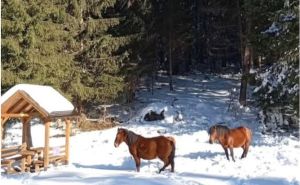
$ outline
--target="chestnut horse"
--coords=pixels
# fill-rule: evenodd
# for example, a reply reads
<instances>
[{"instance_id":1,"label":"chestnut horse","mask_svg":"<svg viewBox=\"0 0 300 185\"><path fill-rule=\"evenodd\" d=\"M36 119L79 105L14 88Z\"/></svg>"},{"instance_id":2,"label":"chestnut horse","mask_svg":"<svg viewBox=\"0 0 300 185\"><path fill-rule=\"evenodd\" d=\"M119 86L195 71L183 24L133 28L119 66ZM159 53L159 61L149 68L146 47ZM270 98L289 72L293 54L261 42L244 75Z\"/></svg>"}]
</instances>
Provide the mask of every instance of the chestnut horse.
<instances>
[{"instance_id":1,"label":"chestnut horse","mask_svg":"<svg viewBox=\"0 0 300 185\"><path fill-rule=\"evenodd\" d=\"M234 157L233 148L243 147L243 152L241 156L241 158L245 158L247 155L248 151L251 141L252 137L252 133L250 129L245 127L239 127L232 129L230 129L226 126L217 124L209 128L209 136L210 134L209 143L211 144L217 141L220 143L225 151L226 156L228 160L230 160L228 154L228 147L230 150L230 154L232 158L233 161L235 161Z\"/></svg>"},{"instance_id":2,"label":"chestnut horse","mask_svg":"<svg viewBox=\"0 0 300 185\"><path fill-rule=\"evenodd\" d=\"M123 142L124 142L128 145L130 154L132 155L134 159L136 164L136 169L138 173L140 170L141 158L143 159L150 160L154 159L158 157L160 159L164 162L164 166L159 170L159 173L165 169L168 165L171 165L171 172L174 172L174 168L175 146L175 140L173 137L157 136L159 137L146 138L131 131L123 128L118 128L114 144L115 147L117 147Z\"/></svg>"}]
</instances>

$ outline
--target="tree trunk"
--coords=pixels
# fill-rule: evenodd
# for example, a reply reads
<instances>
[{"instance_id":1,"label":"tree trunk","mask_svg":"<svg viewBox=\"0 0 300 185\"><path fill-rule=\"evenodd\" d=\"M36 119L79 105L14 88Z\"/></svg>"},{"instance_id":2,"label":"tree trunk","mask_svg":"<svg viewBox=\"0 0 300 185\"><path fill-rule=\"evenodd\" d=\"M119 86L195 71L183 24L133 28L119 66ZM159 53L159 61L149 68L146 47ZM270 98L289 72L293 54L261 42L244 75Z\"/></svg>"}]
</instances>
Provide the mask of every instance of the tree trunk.
<instances>
[{"instance_id":1,"label":"tree trunk","mask_svg":"<svg viewBox=\"0 0 300 185\"><path fill-rule=\"evenodd\" d=\"M173 32L172 28L173 26L172 17L173 1L171 0L169 0L169 16L168 14L169 18L169 81L170 91L173 91L174 90L173 86L173 82L172 75L173 72L172 67L173 69L172 62L172 30Z\"/></svg>"},{"instance_id":2,"label":"tree trunk","mask_svg":"<svg viewBox=\"0 0 300 185\"><path fill-rule=\"evenodd\" d=\"M241 0L236 0L237 4L238 18L239 34L240 40L240 44L239 42L240 46L238 47L236 47L240 49L240 67L244 66L243 65L243 59L244 55L243 50L244 45L243 42L242 29L243 31L242 26L242 20L240 19L242 19L240 3L239 1Z\"/></svg>"},{"instance_id":3,"label":"tree trunk","mask_svg":"<svg viewBox=\"0 0 300 185\"><path fill-rule=\"evenodd\" d=\"M250 10L251 12L251 7L248 6L244 8L246 9L246 13L244 13L245 17L245 25L246 29L244 34L243 35L242 29L241 12L240 14L241 9L240 7L239 0L237 0L237 6L239 14L239 27L240 31L241 57L242 76L241 81L240 92L239 101L241 105L246 106L247 104L247 87L250 69L250 68L252 61L252 55L253 57L252 50L252 46L250 42L251 28L251 15ZM245 38L241 37L245 34Z\"/></svg>"},{"instance_id":4,"label":"tree trunk","mask_svg":"<svg viewBox=\"0 0 300 185\"><path fill-rule=\"evenodd\" d=\"M156 73L154 65L155 65L154 60L153 58L152 61L152 67L151 82L151 93L153 96L154 92L154 87L155 73Z\"/></svg>"},{"instance_id":5,"label":"tree trunk","mask_svg":"<svg viewBox=\"0 0 300 185\"><path fill-rule=\"evenodd\" d=\"M252 49L250 45L248 43L246 46L244 55L242 63L242 76L241 81L240 94L239 101L241 105L246 106L247 102L246 103L247 95L247 87L249 74L251 61L252 51Z\"/></svg>"}]
</instances>

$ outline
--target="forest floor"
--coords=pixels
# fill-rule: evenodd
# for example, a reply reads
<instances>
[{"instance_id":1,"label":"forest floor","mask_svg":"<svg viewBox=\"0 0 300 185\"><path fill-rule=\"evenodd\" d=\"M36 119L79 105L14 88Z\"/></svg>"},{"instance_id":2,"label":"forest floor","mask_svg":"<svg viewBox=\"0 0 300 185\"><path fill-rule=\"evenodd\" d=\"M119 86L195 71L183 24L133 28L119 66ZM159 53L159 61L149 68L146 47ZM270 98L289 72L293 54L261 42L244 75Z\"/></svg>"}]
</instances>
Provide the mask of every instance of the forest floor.
<instances>
[{"instance_id":1,"label":"forest floor","mask_svg":"<svg viewBox=\"0 0 300 185\"><path fill-rule=\"evenodd\" d=\"M124 121L121 126L144 136L149 137L161 135L172 135L176 140L175 173L171 173L169 167L159 175L157 170L162 166L162 162L157 159L152 161L142 160L141 173L135 172L135 163L128 151L128 146L124 143L117 148L113 147L117 128L112 128L100 131L80 132L71 137L70 164L66 166L50 167L48 171L11 175L1 175L1 184L14 185L40 185L65 184L82 185L86 184L103 185L192 185L300 185L299 171L300 167L300 144L298 138L291 136L262 135L262 127L257 118L257 109L250 107L240 107L236 101L238 92L239 81L227 76L208 76L199 75L181 76L174 77L174 91L169 91L167 79L159 77L159 83L156 83L153 95L146 87L141 87L137 94L135 103L128 109L120 109L115 113ZM247 158L243 159L239 158L242 153L242 149L234 149L236 162L228 161L220 144L208 144L209 137L207 131L210 126L220 122L225 122L228 126L233 127L242 125L251 128L253 133L253 140ZM17 124L9 129L5 143L18 143L21 139L21 126ZM43 137L43 125L35 124L32 129L33 141L34 146L43 146ZM146 122L142 117L151 110L160 112L165 109L165 119L158 121ZM51 146L64 144L64 137L53 137L50 141ZM58 135L62 131L53 127L51 131L52 135Z\"/></svg>"}]
</instances>

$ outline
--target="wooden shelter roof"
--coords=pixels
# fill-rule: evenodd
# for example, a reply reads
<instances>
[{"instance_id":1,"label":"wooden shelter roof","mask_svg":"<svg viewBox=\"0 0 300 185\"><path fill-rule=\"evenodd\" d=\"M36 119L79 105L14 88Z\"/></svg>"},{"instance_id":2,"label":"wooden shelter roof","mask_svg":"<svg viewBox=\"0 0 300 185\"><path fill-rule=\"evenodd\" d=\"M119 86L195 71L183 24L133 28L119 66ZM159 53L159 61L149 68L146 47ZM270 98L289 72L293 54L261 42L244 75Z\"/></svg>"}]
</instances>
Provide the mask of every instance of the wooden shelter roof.
<instances>
[{"instance_id":1,"label":"wooden shelter roof","mask_svg":"<svg viewBox=\"0 0 300 185\"><path fill-rule=\"evenodd\" d=\"M74 107L71 102L70 102L57 91L53 88L49 86L34 85L28 84L20 84L13 87L1 96L1 117L25 117L31 115L37 114L43 118L65 117L75 115Z\"/></svg>"}]
</instances>

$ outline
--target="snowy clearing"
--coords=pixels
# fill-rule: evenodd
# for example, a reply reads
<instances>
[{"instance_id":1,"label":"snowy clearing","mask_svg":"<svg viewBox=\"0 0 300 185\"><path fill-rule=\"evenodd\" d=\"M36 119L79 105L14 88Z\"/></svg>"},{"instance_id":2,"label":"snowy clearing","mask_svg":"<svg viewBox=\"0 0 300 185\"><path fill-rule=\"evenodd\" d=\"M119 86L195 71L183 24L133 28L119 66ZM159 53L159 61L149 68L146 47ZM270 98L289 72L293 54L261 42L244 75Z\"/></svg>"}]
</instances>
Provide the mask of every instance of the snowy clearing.
<instances>
[{"instance_id":1,"label":"snowy clearing","mask_svg":"<svg viewBox=\"0 0 300 185\"><path fill-rule=\"evenodd\" d=\"M140 173L135 172L135 163L128 151L128 146L124 142L118 149L113 146L117 128L99 131L80 133L71 137L70 165L66 166L51 167L47 172L7 175L2 175L1 184L10 185L40 185L65 184L82 185L86 184L103 185L131 185L135 184L152 185L255 185L286 185L291 184L296 185L300 184L299 168L300 144L298 139L292 136L285 137L279 136L262 135L260 126L257 120L257 111L252 108L241 108L234 101L228 110L232 89L239 87L239 81L217 77L206 78L202 75L184 77L175 77L174 82L175 92L168 91L169 87L164 83L157 84L153 95L144 88L138 92L134 116L121 126L147 137L162 135L174 135L176 142L175 173L170 173L170 167L158 175L158 169L163 166L160 160L142 161ZM236 162L227 161L222 147L218 144L209 144L207 131L209 127L218 122L225 122L231 127L243 125L253 129L253 140L247 158L239 159L243 149L234 149ZM160 121L147 122L142 119L149 110L158 111L165 110L165 119ZM38 129L44 129L42 125L35 125L32 131L34 146L40 146L44 143ZM16 135L21 133L20 127L16 126L10 129L11 135L5 142L12 143L22 139ZM50 139L50 145L58 145L64 142L64 138L55 137ZM57 134L58 130L53 128L52 134Z\"/></svg>"}]
</instances>

